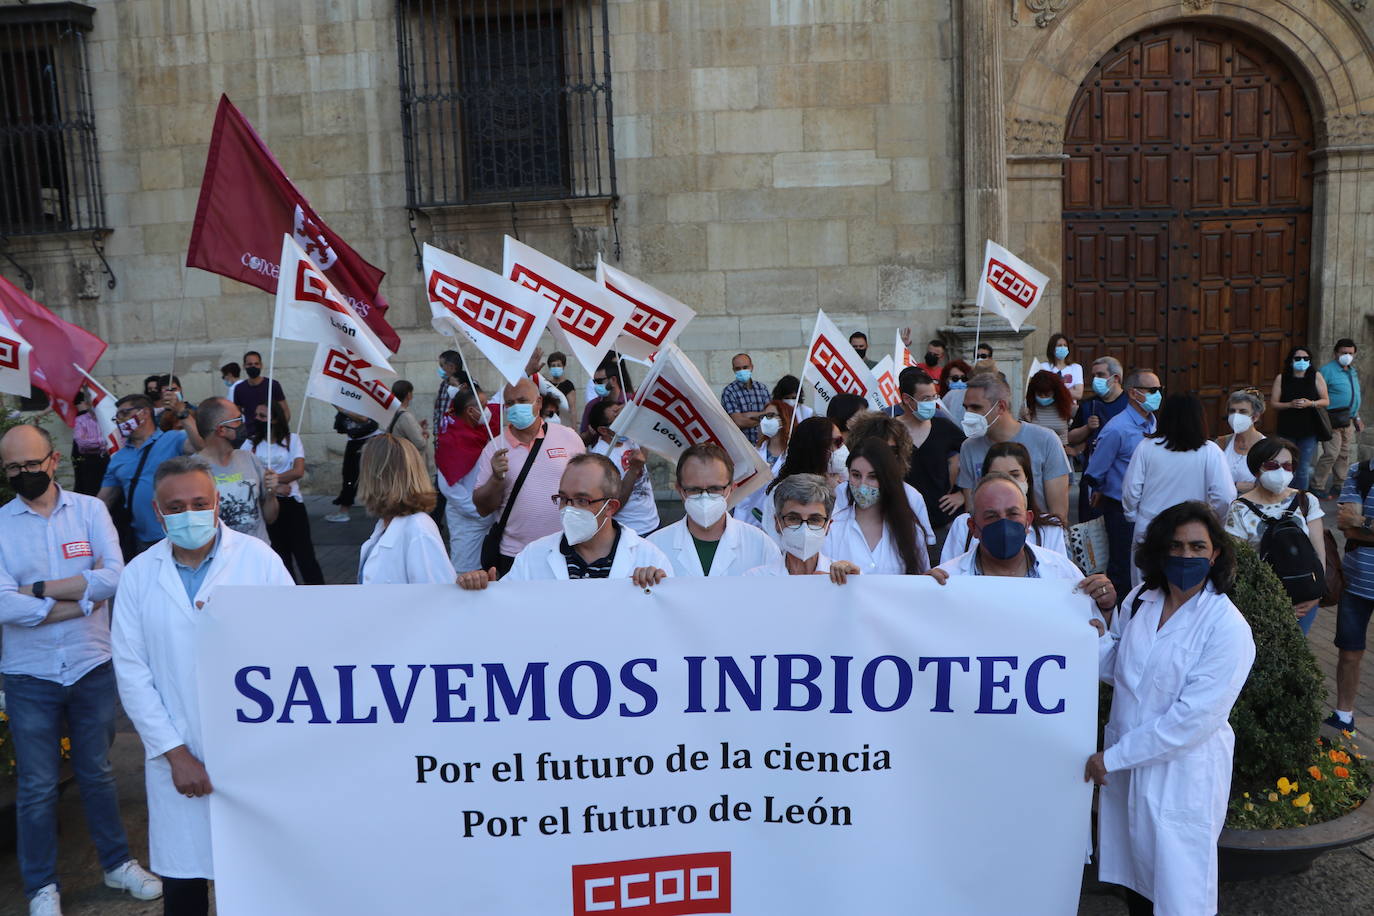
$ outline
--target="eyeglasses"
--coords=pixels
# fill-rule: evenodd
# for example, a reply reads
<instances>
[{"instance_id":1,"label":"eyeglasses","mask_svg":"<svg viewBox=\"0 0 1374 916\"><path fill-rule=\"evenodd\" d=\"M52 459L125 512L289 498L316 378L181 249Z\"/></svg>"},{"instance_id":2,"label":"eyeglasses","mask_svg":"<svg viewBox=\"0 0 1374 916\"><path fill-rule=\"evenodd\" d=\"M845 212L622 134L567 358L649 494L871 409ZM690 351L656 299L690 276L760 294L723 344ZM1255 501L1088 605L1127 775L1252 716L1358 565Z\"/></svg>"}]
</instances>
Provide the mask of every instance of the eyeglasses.
<instances>
[{"instance_id":1,"label":"eyeglasses","mask_svg":"<svg viewBox=\"0 0 1374 916\"><path fill-rule=\"evenodd\" d=\"M797 530L804 524L813 531L819 531L824 529L829 520L828 516L817 514L804 518L799 513L791 512L781 516L781 524L784 529Z\"/></svg>"},{"instance_id":2,"label":"eyeglasses","mask_svg":"<svg viewBox=\"0 0 1374 916\"><path fill-rule=\"evenodd\" d=\"M685 487L681 489L683 493L687 498L698 497L704 495L719 496L724 494L727 488L724 486L710 486L708 487Z\"/></svg>"},{"instance_id":3,"label":"eyeglasses","mask_svg":"<svg viewBox=\"0 0 1374 916\"><path fill-rule=\"evenodd\" d=\"M22 472L34 472L39 470L52 456L53 452L51 451L41 459L22 462L4 464L3 469L7 475L12 476Z\"/></svg>"},{"instance_id":4,"label":"eyeglasses","mask_svg":"<svg viewBox=\"0 0 1374 916\"><path fill-rule=\"evenodd\" d=\"M1261 469L1265 471L1272 471L1281 469L1287 471L1292 472L1295 464L1291 461L1280 463L1276 461L1270 460L1261 463Z\"/></svg>"},{"instance_id":5,"label":"eyeglasses","mask_svg":"<svg viewBox=\"0 0 1374 916\"><path fill-rule=\"evenodd\" d=\"M599 378L593 377L594 384L603 385L608 382L608 378L604 376Z\"/></svg>"},{"instance_id":6,"label":"eyeglasses","mask_svg":"<svg viewBox=\"0 0 1374 916\"><path fill-rule=\"evenodd\" d=\"M561 494L556 494L551 496L551 500L560 510L570 505L578 509L586 510L599 503L605 502L613 497L606 497L595 499L591 499L584 497L566 497Z\"/></svg>"},{"instance_id":7,"label":"eyeglasses","mask_svg":"<svg viewBox=\"0 0 1374 916\"><path fill-rule=\"evenodd\" d=\"M245 418L241 416L222 421L216 425L218 426L229 426L236 423L241 424Z\"/></svg>"}]
</instances>

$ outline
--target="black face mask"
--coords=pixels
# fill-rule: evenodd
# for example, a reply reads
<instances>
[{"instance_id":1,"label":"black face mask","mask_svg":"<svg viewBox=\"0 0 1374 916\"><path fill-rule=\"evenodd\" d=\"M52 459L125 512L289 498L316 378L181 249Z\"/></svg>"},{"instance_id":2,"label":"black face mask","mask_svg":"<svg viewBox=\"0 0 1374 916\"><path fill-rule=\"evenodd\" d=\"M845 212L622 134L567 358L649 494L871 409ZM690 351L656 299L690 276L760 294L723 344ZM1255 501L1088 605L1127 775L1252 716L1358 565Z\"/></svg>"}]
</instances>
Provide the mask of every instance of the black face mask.
<instances>
[{"instance_id":1,"label":"black face mask","mask_svg":"<svg viewBox=\"0 0 1374 916\"><path fill-rule=\"evenodd\" d=\"M261 367L246 367L245 372L246 376L251 379L255 379L259 377L261 373Z\"/></svg>"},{"instance_id":2,"label":"black face mask","mask_svg":"<svg viewBox=\"0 0 1374 916\"><path fill-rule=\"evenodd\" d=\"M26 500L32 501L45 493L51 484L51 476L45 471L22 471L17 474L8 477L8 483L16 494Z\"/></svg>"},{"instance_id":3,"label":"black face mask","mask_svg":"<svg viewBox=\"0 0 1374 916\"><path fill-rule=\"evenodd\" d=\"M925 355L925 361L928 367L934 367L938 365L939 361L939 355L931 351L927 351Z\"/></svg>"},{"instance_id":4,"label":"black face mask","mask_svg":"<svg viewBox=\"0 0 1374 916\"><path fill-rule=\"evenodd\" d=\"M855 351L861 359L865 358L867 352L866 348L854 347Z\"/></svg>"}]
</instances>

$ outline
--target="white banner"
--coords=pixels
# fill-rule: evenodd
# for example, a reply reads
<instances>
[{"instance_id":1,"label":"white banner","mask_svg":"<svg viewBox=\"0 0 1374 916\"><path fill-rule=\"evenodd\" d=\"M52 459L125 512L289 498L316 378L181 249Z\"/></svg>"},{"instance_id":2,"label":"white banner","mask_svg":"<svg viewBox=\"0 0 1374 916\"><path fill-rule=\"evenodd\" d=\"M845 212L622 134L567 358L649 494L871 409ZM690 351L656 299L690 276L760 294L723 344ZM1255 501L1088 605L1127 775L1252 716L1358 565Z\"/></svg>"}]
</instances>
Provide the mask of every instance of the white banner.
<instances>
[{"instance_id":1,"label":"white banner","mask_svg":"<svg viewBox=\"0 0 1374 916\"><path fill-rule=\"evenodd\" d=\"M885 406L875 376L823 310L819 309L803 374L817 394L816 412L823 415L830 401L839 393L855 394L866 399L871 409L880 410Z\"/></svg>"},{"instance_id":2,"label":"white banner","mask_svg":"<svg viewBox=\"0 0 1374 916\"><path fill-rule=\"evenodd\" d=\"M32 390L32 386L29 365L29 354L32 348L30 343L19 333L9 321L3 310L0 308L0 392L12 394L27 398Z\"/></svg>"},{"instance_id":3,"label":"white banner","mask_svg":"<svg viewBox=\"0 0 1374 916\"><path fill-rule=\"evenodd\" d=\"M977 298L979 306L1002 315L1017 331L1042 300L1049 277L993 241L987 240L985 250L985 256Z\"/></svg>"},{"instance_id":4,"label":"white banner","mask_svg":"<svg viewBox=\"0 0 1374 916\"><path fill-rule=\"evenodd\" d=\"M892 357L884 356L872 370L876 380L878 394L882 401L884 407L894 407L900 402L898 379L898 373L895 369Z\"/></svg>"},{"instance_id":5,"label":"white banner","mask_svg":"<svg viewBox=\"0 0 1374 916\"><path fill-rule=\"evenodd\" d=\"M626 580L498 583L483 593L461 594L451 586L238 587L216 590L196 621L205 764L215 788L210 797L218 913L230 916L318 913L627 914L1060 914L1076 912L1089 826L1090 788L1081 775L1095 744L1098 657L1085 599L1065 581L959 577L943 588L927 577L861 577L840 588L822 577L670 579L647 594Z\"/></svg>"},{"instance_id":6,"label":"white banner","mask_svg":"<svg viewBox=\"0 0 1374 916\"><path fill-rule=\"evenodd\" d=\"M274 337L347 348L373 363L390 371L389 352L376 335L301 248L291 234L284 234L276 298Z\"/></svg>"},{"instance_id":7,"label":"white banner","mask_svg":"<svg viewBox=\"0 0 1374 916\"><path fill-rule=\"evenodd\" d=\"M617 352L623 357L647 364L651 363L655 353L674 342L685 326L697 314L691 308L633 276L606 264L598 254L597 267L597 282L614 298L623 300L631 305L632 311L614 345Z\"/></svg>"},{"instance_id":8,"label":"white banner","mask_svg":"<svg viewBox=\"0 0 1374 916\"><path fill-rule=\"evenodd\" d=\"M590 375L594 373L620 334L633 309L633 305L623 298L611 295L596 282L513 238L505 236L503 273L512 281L534 291L554 305L554 318L549 327L559 346L568 349Z\"/></svg>"},{"instance_id":9,"label":"white banner","mask_svg":"<svg viewBox=\"0 0 1374 916\"><path fill-rule=\"evenodd\" d=\"M434 329L451 337L461 333L492 363L510 385L525 377L525 370L552 315L553 307L549 301L495 273L426 243L423 250L425 281Z\"/></svg>"},{"instance_id":10,"label":"white banner","mask_svg":"<svg viewBox=\"0 0 1374 916\"><path fill-rule=\"evenodd\" d=\"M306 388L306 394L353 413L366 416L385 428L401 405L389 387L396 378L396 373L373 365L361 356L339 347L322 345L318 347Z\"/></svg>"},{"instance_id":11,"label":"white banner","mask_svg":"<svg viewBox=\"0 0 1374 916\"><path fill-rule=\"evenodd\" d=\"M898 373L905 368L919 365L902 339L901 332L899 329L895 336L895 341L893 357L894 365Z\"/></svg>"},{"instance_id":12,"label":"white banner","mask_svg":"<svg viewBox=\"0 0 1374 916\"><path fill-rule=\"evenodd\" d=\"M656 356L654 369L611 426L614 431L673 462L692 444L711 443L721 446L730 456L734 465L734 489L729 503L732 507L771 480L770 468L723 408L714 392L696 368L677 346L670 344Z\"/></svg>"},{"instance_id":13,"label":"white banner","mask_svg":"<svg viewBox=\"0 0 1374 916\"><path fill-rule=\"evenodd\" d=\"M79 371L87 380L85 388L89 406L99 426L101 434L105 441L104 446L108 454L112 455L122 447L123 438L119 432L116 416L116 398L92 376L78 364L72 363L73 367Z\"/></svg>"}]
</instances>

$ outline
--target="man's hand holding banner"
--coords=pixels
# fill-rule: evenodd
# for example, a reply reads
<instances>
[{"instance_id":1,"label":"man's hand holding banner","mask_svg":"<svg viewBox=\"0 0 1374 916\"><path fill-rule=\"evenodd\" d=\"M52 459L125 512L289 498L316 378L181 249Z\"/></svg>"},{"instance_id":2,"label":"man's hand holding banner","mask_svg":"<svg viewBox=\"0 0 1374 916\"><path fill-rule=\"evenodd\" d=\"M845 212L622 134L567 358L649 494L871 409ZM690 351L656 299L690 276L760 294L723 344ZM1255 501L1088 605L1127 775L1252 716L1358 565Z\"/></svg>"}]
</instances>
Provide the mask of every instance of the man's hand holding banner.
<instances>
[{"instance_id":1,"label":"man's hand holding banner","mask_svg":"<svg viewBox=\"0 0 1374 916\"><path fill-rule=\"evenodd\" d=\"M679 348L670 344L654 360L654 369L640 387L633 400L625 405L612 426L614 431L675 462L680 454L693 444L708 443L719 445L730 455L735 467L734 489L731 500L732 505L766 484L770 478L768 466L723 409L709 385Z\"/></svg>"},{"instance_id":2,"label":"man's hand holding banner","mask_svg":"<svg viewBox=\"0 0 1374 916\"><path fill-rule=\"evenodd\" d=\"M503 274L512 281L533 291L553 304L553 320L549 326L558 345L569 350L589 374L594 373L621 333L634 308L632 303L623 298L611 295L596 282L507 235L505 239Z\"/></svg>"},{"instance_id":3,"label":"man's hand holding banner","mask_svg":"<svg viewBox=\"0 0 1374 916\"><path fill-rule=\"evenodd\" d=\"M993 241L987 240L983 268L981 273L977 299L978 305L1002 316L1017 331L1042 300L1049 277Z\"/></svg>"},{"instance_id":4,"label":"man's hand holding banner","mask_svg":"<svg viewBox=\"0 0 1374 916\"><path fill-rule=\"evenodd\" d=\"M389 353L381 341L293 238L290 234L282 236L280 281L277 286L274 337L345 348L390 372Z\"/></svg>"},{"instance_id":5,"label":"man's hand holding banner","mask_svg":"<svg viewBox=\"0 0 1374 916\"><path fill-rule=\"evenodd\" d=\"M597 281L613 299L619 299L631 304L632 312L614 345L621 356L647 364L651 363L655 353L674 342L685 326L697 314L691 308L635 277L605 263L598 254L597 267Z\"/></svg>"},{"instance_id":6,"label":"man's hand holding banner","mask_svg":"<svg viewBox=\"0 0 1374 916\"><path fill-rule=\"evenodd\" d=\"M553 313L553 303L529 289L477 265L426 243L423 250L425 285L434 328L447 336L462 335L478 349L512 386L525 376L525 370Z\"/></svg>"}]
</instances>

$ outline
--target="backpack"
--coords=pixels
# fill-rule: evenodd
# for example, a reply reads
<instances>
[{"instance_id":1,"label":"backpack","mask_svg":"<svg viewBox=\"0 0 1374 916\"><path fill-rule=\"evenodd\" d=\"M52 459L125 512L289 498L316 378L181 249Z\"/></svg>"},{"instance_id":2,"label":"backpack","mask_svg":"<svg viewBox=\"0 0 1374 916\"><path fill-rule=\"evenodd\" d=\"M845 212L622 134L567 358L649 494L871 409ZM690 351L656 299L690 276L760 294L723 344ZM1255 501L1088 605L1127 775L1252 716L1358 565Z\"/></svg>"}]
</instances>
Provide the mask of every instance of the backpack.
<instances>
[{"instance_id":1,"label":"backpack","mask_svg":"<svg viewBox=\"0 0 1374 916\"><path fill-rule=\"evenodd\" d=\"M1251 501L1243 499L1238 500L1262 518L1262 532L1258 550L1260 558L1271 567L1280 580L1294 604L1320 599L1325 591L1324 571L1310 538L1305 515L1308 507L1307 494L1299 491L1285 510L1277 519L1268 517Z\"/></svg>"}]
</instances>

